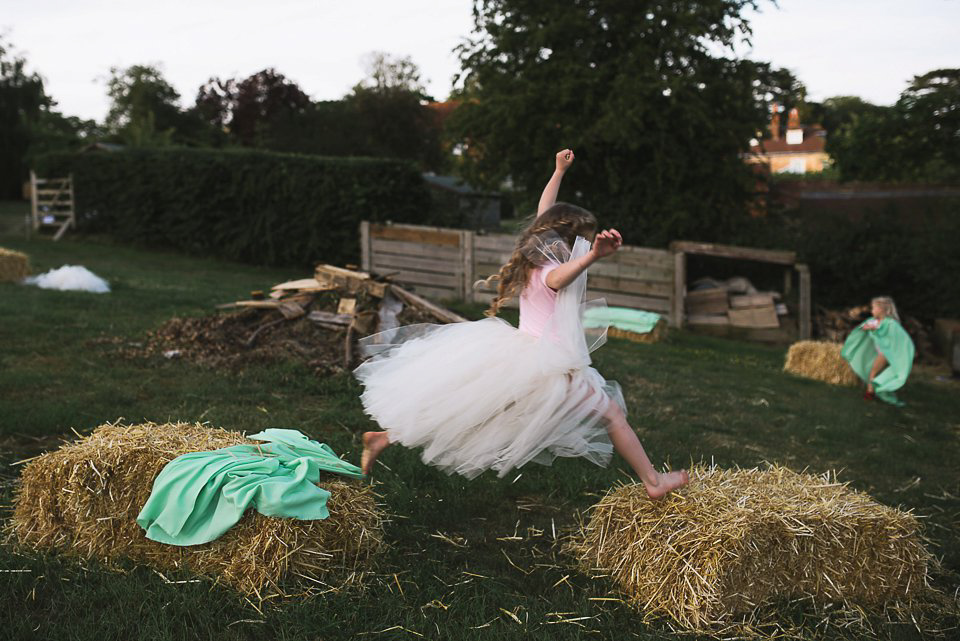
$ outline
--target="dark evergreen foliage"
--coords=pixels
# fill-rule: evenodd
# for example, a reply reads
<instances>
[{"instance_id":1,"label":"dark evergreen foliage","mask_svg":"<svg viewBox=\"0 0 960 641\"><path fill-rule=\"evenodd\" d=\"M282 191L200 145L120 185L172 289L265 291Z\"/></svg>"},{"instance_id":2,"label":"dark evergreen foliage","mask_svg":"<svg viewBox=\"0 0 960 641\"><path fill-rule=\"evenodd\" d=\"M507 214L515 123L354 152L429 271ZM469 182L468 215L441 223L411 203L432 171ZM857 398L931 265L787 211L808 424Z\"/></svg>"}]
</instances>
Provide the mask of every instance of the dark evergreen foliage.
<instances>
[{"instance_id":1,"label":"dark evergreen foliage","mask_svg":"<svg viewBox=\"0 0 960 641\"><path fill-rule=\"evenodd\" d=\"M118 240L145 246L173 248L195 254L206 254L254 264L310 266L318 262L341 264L359 262L358 228L360 220L405 222L429 224L440 222L433 218L429 194L417 169L407 162L360 158L334 158L241 150L166 149L74 154L49 154L38 159L40 170L47 175L74 174L76 199L81 231L103 232Z\"/></svg>"}]
</instances>

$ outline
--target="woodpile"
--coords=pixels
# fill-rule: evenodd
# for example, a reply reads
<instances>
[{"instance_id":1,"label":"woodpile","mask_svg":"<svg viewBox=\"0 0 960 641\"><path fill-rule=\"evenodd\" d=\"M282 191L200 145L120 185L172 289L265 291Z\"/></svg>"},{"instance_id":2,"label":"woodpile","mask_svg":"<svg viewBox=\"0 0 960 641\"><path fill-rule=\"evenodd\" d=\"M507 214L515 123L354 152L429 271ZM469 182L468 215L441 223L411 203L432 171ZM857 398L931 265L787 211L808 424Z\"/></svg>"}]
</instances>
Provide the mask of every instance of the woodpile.
<instances>
[{"instance_id":1,"label":"woodpile","mask_svg":"<svg viewBox=\"0 0 960 641\"><path fill-rule=\"evenodd\" d=\"M356 364L355 351L357 339L401 325L460 322L466 319L382 278L363 272L327 265L318 265L314 277L278 283L266 294L260 291L252 292L251 298L217 306L228 312L202 318L172 319L150 334L145 351L148 355L162 354L167 358L182 358L210 366L242 366L254 361L265 361L286 358L304 361L320 375L349 368Z\"/></svg>"},{"instance_id":2,"label":"woodpile","mask_svg":"<svg viewBox=\"0 0 960 641\"><path fill-rule=\"evenodd\" d=\"M858 325L870 317L870 305L862 305L840 310L829 310L819 306L814 319L814 329L818 338L832 342L843 343L851 331Z\"/></svg>"},{"instance_id":3,"label":"woodpile","mask_svg":"<svg viewBox=\"0 0 960 641\"><path fill-rule=\"evenodd\" d=\"M745 328L767 329L780 327L779 315L787 314L786 306L776 304L780 297L779 292L760 292L745 278L737 277L723 282L708 278L701 279L693 283L691 291L687 292L684 302L688 323L692 325L726 325Z\"/></svg>"},{"instance_id":4,"label":"woodpile","mask_svg":"<svg viewBox=\"0 0 960 641\"><path fill-rule=\"evenodd\" d=\"M853 329L870 317L870 305L862 305L833 311L819 306L813 320L815 334L819 339L832 342L843 343ZM922 364L938 364L942 361L942 357L938 355L934 343L933 330L916 318L908 315L902 315L901 324L913 340L916 350L916 362Z\"/></svg>"}]
</instances>

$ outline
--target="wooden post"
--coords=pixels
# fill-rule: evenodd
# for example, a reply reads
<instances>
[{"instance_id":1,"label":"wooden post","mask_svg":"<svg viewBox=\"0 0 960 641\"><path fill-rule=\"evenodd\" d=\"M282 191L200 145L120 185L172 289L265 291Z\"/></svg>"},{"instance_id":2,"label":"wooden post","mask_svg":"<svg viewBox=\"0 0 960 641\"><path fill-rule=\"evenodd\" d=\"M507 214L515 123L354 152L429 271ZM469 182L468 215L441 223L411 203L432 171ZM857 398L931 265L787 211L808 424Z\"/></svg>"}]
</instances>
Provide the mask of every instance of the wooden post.
<instances>
[{"instance_id":1,"label":"wooden post","mask_svg":"<svg viewBox=\"0 0 960 641\"><path fill-rule=\"evenodd\" d=\"M31 197L31 205L32 227L35 232L39 230L39 217L37 197L37 179L34 171L30 171Z\"/></svg>"},{"instance_id":2,"label":"wooden post","mask_svg":"<svg viewBox=\"0 0 960 641\"><path fill-rule=\"evenodd\" d=\"M795 267L799 274L799 311L798 309L799 337L800 340L809 340L811 337L811 280L808 266L804 264L797 264Z\"/></svg>"},{"instance_id":3,"label":"wooden post","mask_svg":"<svg viewBox=\"0 0 960 641\"><path fill-rule=\"evenodd\" d=\"M784 270L784 292L783 290L784 297L788 296L792 290L792 271L788 268Z\"/></svg>"},{"instance_id":4,"label":"wooden post","mask_svg":"<svg viewBox=\"0 0 960 641\"><path fill-rule=\"evenodd\" d=\"M461 251L462 277L463 289L461 297L464 301L470 302L474 301L475 260L474 241L474 232L469 230L465 230L461 232Z\"/></svg>"},{"instance_id":5,"label":"wooden post","mask_svg":"<svg viewBox=\"0 0 960 641\"><path fill-rule=\"evenodd\" d=\"M368 273L371 271L371 252L370 225L369 221L361 221L359 230L360 232L361 270Z\"/></svg>"},{"instance_id":6,"label":"wooden post","mask_svg":"<svg viewBox=\"0 0 960 641\"><path fill-rule=\"evenodd\" d=\"M684 321L684 302L686 290L686 259L685 254L682 250L674 252L674 284L673 293L671 326L679 328L683 327Z\"/></svg>"},{"instance_id":7,"label":"wooden post","mask_svg":"<svg viewBox=\"0 0 960 641\"><path fill-rule=\"evenodd\" d=\"M70 207L70 227L75 230L77 226L76 217L76 197L73 182L73 175L71 171L68 177Z\"/></svg>"}]
</instances>

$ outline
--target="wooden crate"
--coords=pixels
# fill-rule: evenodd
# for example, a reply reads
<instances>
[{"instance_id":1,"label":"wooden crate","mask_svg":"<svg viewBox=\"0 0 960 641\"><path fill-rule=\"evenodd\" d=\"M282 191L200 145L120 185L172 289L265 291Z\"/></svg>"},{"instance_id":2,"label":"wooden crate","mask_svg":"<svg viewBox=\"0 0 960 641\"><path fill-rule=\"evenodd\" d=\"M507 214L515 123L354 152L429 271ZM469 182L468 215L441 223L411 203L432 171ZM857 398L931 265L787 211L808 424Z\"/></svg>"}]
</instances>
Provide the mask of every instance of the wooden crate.
<instances>
[{"instance_id":1,"label":"wooden crate","mask_svg":"<svg viewBox=\"0 0 960 641\"><path fill-rule=\"evenodd\" d=\"M735 327L765 329L779 328L780 324L775 308L772 304L766 306L731 309L728 312L729 321L731 326Z\"/></svg>"},{"instance_id":2,"label":"wooden crate","mask_svg":"<svg viewBox=\"0 0 960 641\"><path fill-rule=\"evenodd\" d=\"M687 293L685 300L685 309L687 313L692 316L697 316L715 314L724 314L729 310L728 295L725 289L717 288L712 289L696 290Z\"/></svg>"}]
</instances>

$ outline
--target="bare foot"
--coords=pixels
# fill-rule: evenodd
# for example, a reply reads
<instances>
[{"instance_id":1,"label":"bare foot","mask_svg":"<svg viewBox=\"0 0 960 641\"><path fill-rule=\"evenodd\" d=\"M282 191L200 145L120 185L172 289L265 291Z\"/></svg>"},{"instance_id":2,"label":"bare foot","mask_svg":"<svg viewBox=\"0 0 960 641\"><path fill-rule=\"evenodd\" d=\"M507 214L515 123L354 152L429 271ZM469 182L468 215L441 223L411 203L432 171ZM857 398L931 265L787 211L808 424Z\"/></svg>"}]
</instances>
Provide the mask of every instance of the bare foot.
<instances>
[{"instance_id":1,"label":"bare foot","mask_svg":"<svg viewBox=\"0 0 960 641\"><path fill-rule=\"evenodd\" d=\"M375 461L379 455L389 444L389 440L386 432L371 432L363 433L362 440L364 447L361 459L361 467L364 474L369 474Z\"/></svg>"},{"instance_id":2,"label":"bare foot","mask_svg":"<svg viewBox=\"0 0 960 641\"><path fill-rule=\"evenodd\" d=\"M657 485L653 486L645 484L648 495L652 500L660 500L668 493L686 485L689 483L689 476L686 470L681 470L662 474L658 473L658 481Z\"/></svg>"}]
</instances>

